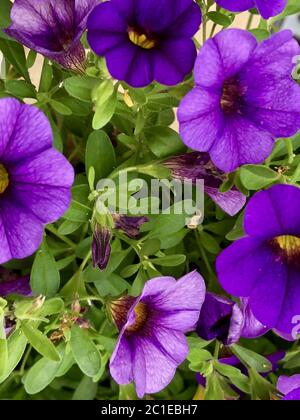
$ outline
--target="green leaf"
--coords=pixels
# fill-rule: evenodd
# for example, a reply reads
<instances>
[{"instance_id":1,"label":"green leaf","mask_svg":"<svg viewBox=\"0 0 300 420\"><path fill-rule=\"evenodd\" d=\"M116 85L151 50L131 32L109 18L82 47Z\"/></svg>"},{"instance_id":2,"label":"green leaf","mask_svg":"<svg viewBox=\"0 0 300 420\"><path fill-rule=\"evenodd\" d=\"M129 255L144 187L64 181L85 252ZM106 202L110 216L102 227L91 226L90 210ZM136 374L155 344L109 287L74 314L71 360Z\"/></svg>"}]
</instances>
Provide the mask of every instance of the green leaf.
<instances>
[{"instance_id":1,"label":"green leaf","mask_svg":"<svg viewBox=\"0 0 300 420\"><path fill-rule=\"evenodd\" d=\"M61 366L64 362L64 345L61 345L57 348L62 358L60 361L56 361L50 360L44 357L40 359L30 368L25 377L24 385L26 392L30 395L36 394L40 392L46 388L56 377Z\"/></svg>"},{"instance_id":2,"label":"green leaf","mask_svg":"<svg viewBox=\"0 0 300 420\"><path fill-rule=\"evenodd\" d=\"M144 130L143 134L152 153L159 158L165 158L171 155L176 155L181 153L185 151L185 147L178 133L170 128L162 126L156 126Z\"/></svg>"},{"instance_id":3,"label":"green leaf","mask_svg":"<svg viewBox=\"0 0 300 420\"><path fill-rule=\"evenodd\" d=\"M207 13L206 16L215 23L225 28L231 25L232 21L232 19L228 16L222 13L213 11Z\"/></svg>"},{"instance_id":4,"label":"green leaf","mask_svg":"<svg viewBox=\"0 0 300 420\"><path fill-rule=\"evenodd\" d=\"M0 11L1 9L0 18L0 37L8 38L6 37L8 37L2 30L6 28L10 25L11 20L10 17L10 13L12 5L11 1L9 0L0 0Z\"/></svg>"},{"instance_id":5,"label":"green leaf","mask_svg":"<svg viewBox=\"0 0 300 420\"><path fill-rule=\"evenodd\" d=\"M0 377L2 377L5 373L7 369L8 363L8 351L7 340L5 339L0 339Z\"/></svg>"},{"instance_id":6,"label":"green leaf","mask_svg":"<svg viewBox=\"0 0 300 420\"><path fill-rule=\"evenodd\" d=\"M19 74L23 76L25 80L29 83L31 83L28 71L26 64L26 58L23 46L14 41L0 38L0 49L6 58L12 66L16 69Z\"/></svg>"},{"instance_id":7,"label":"green leaf","mask_svg":"<svg viewBox=\"0 0 300 420\"><path fill-rule=\"evenodd\" d=\"M72 398L72 400L79 400L81 401L94 400L95 397L97 392L98 384L93 382L93 381L90 377L84 376L76 389Z\"/></svg>"},{"instance_id":8,"label":"green leaf","mask_svg":"<svg viewBox=\"0 0 300 420\"><path fill-rule=\"evenodd\" d=\"M85 185L77 185L72 188L72 201L69 210L65 213L63 217L69 221L81 223L88 222L92 214L91 204L88 198L90 193L89 185L83 184Z\"/></svg>"},{"instance_id":9,"label":"green leaf","mask_svg":"<svg viewBox=\"0 0 300 420\"><path fill-rule=\"evenodd\" d=\"M40 294L44 296L51 297L55 295L59 288L60 284L60 275L54 258L49 251L44 243L41 248L36 254L32 268L31 273L31 277L30 281L31 287L34 293L38 295Z\"/></svg>"},{"instance_id":10,"label":"green leaf","mask_svg":"<svg viewBox=\"0 0 300 420\"><path fill-rule=\"evenodd\" d=\"M97 375L101 368L101 358L98 349L89 337L87 332L82 329L76 325L74 325L71 330L71 340L70 342L74 358L79 367L84 374L90 377L93 377Z\"/></svg>"},{"instance_id":11,"label":"green leaf","mask_svg":"<svg viewBox=\"0 0 300 420\"><path fill-rule=\"evenodd\" d=\"M92 98L92 92L94 88L98 85L100 81L98 79L87 76L72 76L74 77L67 78L64 82L64 86L67 92L72 96L82 101L87 102L91 102Z\"/></svg>"},{"instance_id":12,"label":"green leaf","mask_svg":"<svg viewBox=\"0 0 300 420\"><path fill-rule=\"evenodd\" d=\"M69 107L58 101L51 99L49 102L51 106L54 110L55 111L60 114L64 116L67 116L72 115L72 111Z\"/></svg>"},{"instance_id":13,"label":"green leaf","mask_svg":"<svg viewBox=\"0 0 300 420\"><path fill-rule=\"evenodd\" d=\"M10 375L19 363L25 351L27 343L27 339L21 329L17 329L10 335L7 341L8 351L8 358L5 371L0 377L0 383L4 382Z\"/></svg>"},{"instance_id":14,"label":"green leaf","mask_svg":"<svg viewBox=\"0 0 300 420\"><path fill-rule=\"evenodd\" d=\"M199 232L201 243L205 249L209 252L213 254L218 254L221 250L220 246L216 240L213 236L203 231L201 232Z\"/></svg>"},{"instance_id":15,"label":"green leaf","mask_svg":"<svg viewBox=\"0 0 300 420\"><path fill-rule=\"evenodd\" d=\"M35 327L33 327L30 323L26 322L21 322L21 327L27 339L34 349L43 356L49 359L57 362L61 360L61 358L56 348L50 340L39 330Z\"/></svg>"},{"instance_id":16,"label":"green leaf","mask_svg":"<svg viewBox=\"0 0 300 420\"><path fill-rule=\"evenodd\" d=\"M51 64L47 58L44 58L43 67L42 69L40 82L39 87L39 92L48 92L50 89L52 84L53 74L53 69Z\"/></svg>"},{"instance_id":17,"label":"green leaf","mask_svg":"<svg viewBox=\"0 0 300 420\"><path fill-rule=\"evenodd\" d=\"M246 165L240 168L240 178L243 185L249 190L258 190L264 188L269 185L275 182L279 177L278 173L269 168L262 165Z\"/></svg>"},{"instance_id":18,"label":"green leaf","mask_svg":"<svg viewBox=\"0 0 300 420\"><path fill-rule=\"evenodd\" d=\"M31 84L26 81L22 80L7 80L5 83L5 88L7 92L17 97L22 98L36 98L36 94L35 87Z\"/></svg>"},{"instance_id":19,"label":"green leaf","mask_svg":"<svg viewBox=\"0 0 300 420\"><path fill-rule=\"evenodd\" d=\"M270 396L274 393L275 395L276 389L274 385L273 385L259 374L255 369L256 368L252 368L250 369L249 370L249 377L250 377L252 400L270 400Z\"/></svg>"},{"instance_id":20,"label":"green leaf","mask_svg":"<svg viewBox=\"0 0 300 420\"><path fill-rule=\"evenodd\" d=\"M250 386L249 379L246 375L242 374L240 370L232 366L224 364L217 362L215 362L215 367L218 372L222 375L230 379L233 384L237 387L244 392L248 394L250 393Z\"/></svg>"},{"instance_id":21,"label":"green leaf","mask_svg":"<svg viewBox=\"0 0 300 420\"><path fill-rule=\"evenodd\" d=\"M242 363L249 367L251 367L257 371L257 372L261 372L263 373L270 372L272 369L272 364L264 357L258 354L253 351L235 344L236 345L231 346L231 349L233 353L237 356Z\"/></svg>"},{"instance_id":22,"label":"green leaf","mask_svg":"<svg viewBox=\"0 0 300 420\"><path fill-rule=\"evenodd\" d=\"M164 267L173 267L178 266L182 264L186 261L186 255L180 254L176 255L171 255L154 259L151 259L152 264Z\"/></svg>"},{"instance_id":23,"label":"green leaf","mask_svg":"<svg viewBox=\"0 0 300 420\"><path fill-rule=\"evenodd\" d=\"M112 95L104 102L103 103L101 98L95 105L95 113L93 119L92 125L94 130L98 130L102 128L110 121L114 114L116 109L117 103L117 89L115 89Z\"/></svg>"},{"instance_id":24,"label":"green leaf","mask_svg":"<svg viewBox=\"0 0 300 420\"><path fill-rule=\"evenodd\" d=\"M116 166L116 158L114 149L111 141L107 134L103 131L95 131L89 136L86 148L86 156L85 158L86 172L89 173L90 168L94 167L95 173L95 179L96 183L102 179L107 177L113 170Z\"/></svg>"}]
</instances>

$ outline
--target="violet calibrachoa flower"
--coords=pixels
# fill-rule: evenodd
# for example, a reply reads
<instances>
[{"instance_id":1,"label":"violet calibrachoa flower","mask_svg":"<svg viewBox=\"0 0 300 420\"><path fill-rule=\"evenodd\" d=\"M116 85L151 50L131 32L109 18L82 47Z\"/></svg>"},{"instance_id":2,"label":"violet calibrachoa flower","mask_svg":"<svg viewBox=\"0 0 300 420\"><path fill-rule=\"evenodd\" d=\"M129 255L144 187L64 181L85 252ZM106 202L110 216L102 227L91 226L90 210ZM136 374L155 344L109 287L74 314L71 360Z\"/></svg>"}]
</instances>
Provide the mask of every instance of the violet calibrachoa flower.
<instances>
[{"instance_id":1,"label":"violet calibrachoa flower","mask_svg":"<svg viewBox=\"0 0 300 420\"><path fill-rule=\"evenodd\" d=\"M13 259L21 259L33 254L41 243L44 225L55 221L62 216L69 206L71 198L70 188L74 179L74 170L63 155L54 149L52 143L52 132L49 122L43 113L33 106L24 105L12 98L0 99L0 240L1 244L0 251L0 264Z\"/></svg>"},{"instance_id":2,"label":"violet calibrachoa flower","mask_svg":"<svg viewBox=\"0 0 300 420\"><path fill-rule=\"evenodd\" d=\"M244 223L244 229L247 236L235 242L222 252L217 261L217 270L219 281L226 291L232 295L249 298L249 307L257 319L268 328L275 328L281 334L291 334L294 325L293 318L300 314L300 271L299 267L300 245L300 220L298 216L300 203L300 188L288 185L276 185L265 191L256 193L246 207Z\"/></svg>"},{"instance_id":3,"label":"violet calibrachoa flower","mask_svg":"<svg viewBox=\"0 0 300 420\"><path fill-rule=\"evenodd\" d=\"M246 197L241 192L234 188L224 193L223 193L218 190L226 178L226 174L222 171L218 170L211 160L208 153L192 152L194 153L187 153L183 155L170 158L162 163L164 166L171 170L171 176L175 179L183 180L186 182L191 182L196 183L197 180L204 180L204 190L207 195L229 215L233 216L239 212L246 203Z\"/></svg>"},{"instance_id":4,"label":"violet calibrachoa flower","mask_svg":"<svg viewBox=\"0 0 300 420\"><path fill-rule=\"evenodd\" d=\"M9 28L5 31L8 35L35 51L57 62L64 67L74 70L82 71L85 58L85 51L80 39L86 28L87 17L92 9L99 1L95 0L15 0L12 7L11 16L12 23Z\"/></svg>"},{"instance_id":5,"label":"violet calibrachoa flower","mask_svg":"<svg viewBox=\"0 0 300 420\"><path fill-rule=\"evenodd\" d=\"M233 12L239 12L251 9L256 7L264 19L269 19L269 18L277 15L283 11L287 3L287 0L216 0L217 4L226 9Z\"/></svg>"},{"instance_id":6,"label":"violet calibrachoa flower","mask_svg":"<svg viewBox=\"0 0 300 420\"><path fill-rule=\"evenodd\" d=\"M180 82L192 71L196 56L196 48L191 38L198 31L201 21L201 12L199 6L192 0L111 0L98 5L92 12L88 20L88 41L95 53L106 58L108 68L112 76L116 79L125 81L130 85L136 87L146 86L155 80L162 84L169 85L174 85Z\"/></svg>"},{"instance_id":7,"label":"violet calibrachoa flower","mask_svg":"<svg viewBox=\"0 0 300 420\"><path fill-rule=\"evenodd\" d=\"M257 320L256 320L249 307L247 299L242 299L240 304L221 296L208 292L207 292L197 325L197 332L200 337L206 340L210 340L217 339L227 346L238 342L241 337L248 338L255 338L265 334L269 329L265 327Z\"/></svg>"},{"instance_id":8,"label":"violet calibrachoa flower","mask_svg":"<svg viewBox=\"0 0 300 420\"><path fill-rule=\"evenodd\" d=\"M185 359L188 353L188 345L184 334L194 329L199 316L200 310L205 297L205 285L201 276L195 271L177 281L170 277L160 277L147 282L141 295L135 299L129 296L129 305L125 305L126 298L121 298L121 302L112 302L111 307L112 314L120 331L118 342L110 362L110 372L118 384L127 384L134 381L136 385L137 395L141 398L147 393L154 393L158 392L167 386L175 375L176 369Z\"/></svg>"},{"instance_id":9,"label":"violet calibrachoa flower","mask_svg":"<svg viewBox=\"0 0 300 420\"><path fill-rule=\"evenodd\" d=\"M283 400L300 400L300 374L296 374L290 377L284 376L280 376L277 384L277 388L284 396Z\"/></svg>"},{"instance_id":10,"label":"violet calibrachoa flower","mask_svg":"<svg viewBox=\"0 0 300 420\"><path fill-rule=\"evenodd\" d=\"M300 128L300 87L292 80L293 58L300 54L300 48L290 31L281 31L262 42L258 43L253 35L246 31L235 29L229 29L223 31L205 43L199 54L195 68L195 88L182 100L178 113L181 135L185 144L195 150L209 152L212 160L217 167L226 172L233 171L242 164L263 162L270 153L276 138L293 136Z\"/></svg>"}]
</instances>

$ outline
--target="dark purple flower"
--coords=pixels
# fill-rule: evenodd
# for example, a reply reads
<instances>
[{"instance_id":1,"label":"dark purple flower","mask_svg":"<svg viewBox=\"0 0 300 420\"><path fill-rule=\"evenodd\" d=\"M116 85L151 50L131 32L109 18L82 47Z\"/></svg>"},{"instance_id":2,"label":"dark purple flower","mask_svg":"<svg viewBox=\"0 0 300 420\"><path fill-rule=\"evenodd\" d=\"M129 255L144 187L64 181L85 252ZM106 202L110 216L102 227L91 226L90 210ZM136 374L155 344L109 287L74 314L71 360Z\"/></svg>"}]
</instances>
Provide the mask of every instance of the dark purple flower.
<instances>
[{"instance_id":1,"label":"dark purple flower","mask_svg":"<svg viewBox=\"0 0 300 420\"><path fill-rule=\"evenodd\" d=\"M32 294L31 288L30 285L30 277L28 276L23 276L25 277L20 277L15 279L3 281L1 282L0 280L0 295L1 297L5 297L9 295L10 294L16 294L26 296L31 296Z\"/></svg>"},{"instance_id":2,"label":"dark purple flower","mask_svg":"<svg viewBox=\"0 0 300 420\"><path fill-rule=\"evenodd\" d=\"M300 375L298 374L297 374L290 377L284 376L280 376L277 384L277 388L284 396L283 400L300 400Z\"/></svg>"},{"instance_id":3,"label":"dark purple flower","mask_svg":"<svg viewBox=\"0 0 300 420\"><path fill-rule=\"evenodd\" d=\"M206 294L205 301L202 307L199 319L197 325L197 332L200 337L206 340L210 340L217 339L221 341L226 345L230 345L239 341L244 320L243 319L243 315L237 303L234 302L226 298L208 292Z\"/></svg>"},{"instance_id":4,"label":"dark purple flower","mask_svg":"<svg viewBox=\"0 0 300 420\"><path fill-rule=\"evenodd\" d=\"M171 174L174 179L178 179L187 182L189 181L195 183L199 180L204 180L204 190L209 197L227 213L232 216L238 213L246 203L246 197L235 188L224 193L220 192L219 189L225 180L226 174L222 171L218 170L211 160L208 153L193 152L171 158L163 162L164 166L171 170Z\"/></svg>"},{"instance_id":5,"label":"dark purple flower","mask_svg":"<svg viewBox=\"0 0 300 420\"><path fill-rule=\"evenodd\" d=\"M103 226L96 224L94 230L92 246L92 252L93 266L96 267L98 266L100 270L104 270L108 264L111 252L111 245L112 233L109 227Z\"/></svg>"},{"instance_id":6,"label":"dark purple flower","mask_svg":"<svg viewBox=\"0 0 300 420\"><path fill-rule=\"evenodd\" d=\"M265 334L268 330L268 328L264 327L254 316L249 307L247 299L242 299L240 305L233 301L224 297L208 292L201 310L200 316L197 325L197 332L199 336L205 340L210 340L217 339L227 346L238 342L241 337L248 338L255 338Z\"/></svg>"},{"instance_id":7,"label":"dark purple flower","mask_svg":"<svg viewBox=\"0 0 300 420\"><path fill-rule=\"evenodd\" d=\"M244 223L244 229L247 236L235 242L222 252L217 261L217 271L219 280L224 289L229 293L236 296L249 298L248 304L255 317L264 325L269 328L274 328L282 334L291 334L295 325L293 321L300 313L300 219L299 215L300 201L300 189L290 185L276 185L267 190L255 194L246 207Z\"/></svg>"},{"instance_id":8,"label":"dark purple flower","mask_svg":"<svg viewBox=\"0 0 300 420\"><path fill-rule=\"evenodd\" d=\"M119 80L123 80L135 87L142 87L148 85L154 80L166 85L174 85L180 82L192 71L196 56L196 48L191 38L197 32L201 22L201 12L199 6L192 0L111 0L98 5L92 12L88 20L88 40L91 47L98 55L106 57L107 65L112 76Z\"/></svg>"},{"instance_id":9,"label":"dark purple flower","mask_svg":"<svg viewBox=\"0 0 300 420\"><path fill-rule=\"evenodd\" d=\"M44 225L55 221L61 217L69 206L71 198L70 188L74 179L74 170L64 156L53 148L53 139L50 125L44 114L33 106L23 104L12 98L0 99L0 244L0 264L13 259L22 259L34 253L42 240Z\"/></svg>"},{"instance_id":10,"label":"dark purple flower","mask_svg":"<svg viewBox=\"0 0 300 420\"><path fill-rule=\"evenodd\" d=\"M209 153L214 164L225 172L233 171L242 164L263 162L271 152L276 138L293 136L300 128L300 87L291 77L294 65L293 58L300 54L300 48L290 31L281 31L259 44L253 35L247 31L236 29L229 29L223 31L205 43L199 54L195 68L195 87L181 102L178 113L181 135L185 144L192 149Z\"/></svg>"},{"instance_id":11,"label":"dark purple flower","mask_svg":"<svg viewBox=\"0 0 300 420\"><path fill-rule=\"evenodd\" d=\"M92 9L99 1L96 0L15 0L12 8L11 15L12 25L4 32L29 48L57 62L64 67L81 71L85 60L85 51L80 39L86 28L87 17Z\"/></svg>"},{"instance_id":12,"label":"dark purple flower","mask_svg":"<svg viewBox=\"0 0 300 420\"><path fill-rule=\"evenodd\" d=\"M146 217L130 217L125 215L119 214L113 214L113 220L115 224L115 228L124 232L129 237L133 239L136 238L139 234L141 225L142 225L150 220Z\"/></svg>"},{"instance_id":13,"label":"dark purple flower","mask_svg":"<svg viewBox=\"0 0 300 420\"><path fill-rule=\"evenodd\" d=\"M118 313L118 309L114 305L111 312L118 320L118 324L121 328L118 342L110 362L110 373L118 384L127 384L134 381L136 385L137 395L141 398L147 393L156 393L166 387L174 377L176 369L185 359L188 353L188 345L184 334L194 329L199 316L200 310L205 297L205 284L201 276L196 272L192 272L179 280L169 277L156 278L147 282L141 296L135 299L128 313L124 309L124 304L120 305L123 316L123 321Z\"/></svg>"},{"instance_id":14,"label":"dark purple flower","mask_svg":"<svg viewBox=\"0 0 300 420\"><path fill-rule=\"evenodd\" d=\"M269 19L269 18L277 15L283 11L287 3L287 0L216 0L217 4L226 9L233 12L239 12L248 10L252 8L257 8L264 19Z\"/></svg>"},{"instance_id":15,"label":"dark purple flower","mask_svg":"<svg viewBox=\"0 0 300 420\"><path fill-rule=\"evenodd\" d=\"M262 324L261 322L256 319L249 305L249 300L246 298L241 298L240 301L240 307L243 314L244 324L243 322L243 327L241 333L241 337L248 339L251 339L259 337L267 333L270 329Z\"/></svg>"}]
</instances>

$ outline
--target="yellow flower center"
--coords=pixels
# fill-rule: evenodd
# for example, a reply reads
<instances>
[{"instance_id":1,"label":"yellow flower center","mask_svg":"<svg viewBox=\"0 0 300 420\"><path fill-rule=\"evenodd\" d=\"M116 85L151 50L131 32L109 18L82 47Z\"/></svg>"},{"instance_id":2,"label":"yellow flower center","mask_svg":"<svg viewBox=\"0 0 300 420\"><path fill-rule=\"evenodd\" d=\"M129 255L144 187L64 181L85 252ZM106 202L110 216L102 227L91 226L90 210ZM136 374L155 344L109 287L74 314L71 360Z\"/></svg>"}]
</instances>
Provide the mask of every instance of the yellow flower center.
<instances>
[{"instance_id":1,"label":"yellow flower center","mask_svg":"<svg viewBox=\"0 0 300 420\"><path fill-rule=\"evenodd\" d=\"M277 248L277 249L281 251L288 260L289 261L300 258L300 238L295 236L289 235L281 235L283 236L279 236L272 240L272 242Z\"/></svg>"},{"instance_id":2,"label":"yellow flower center","mask_svg":"<svg viewBox=\"0 0 300 420\"><path fill-rule=\"evenodd\" d=\"M135 322L131 325L126 328L126 331L130 333L136 332L140 330L145 324L147 320L148 316L147 305L141 302L139 302L136 306L134 312L135 310Z\"/></svg>"},{"instance_id":3,"label":"yellow flower center","mask_svg":"<svg viewBox=\"0 0 300 420\"><path fill-rule=\"evenodd\" d=\"M0 194L2 194L5 192L9 185L9 178L8 173L4 166L1 163L0 166Z\"/></svg>"},{"instance_id":4,"label":"yellow flower center","mask_svg":"<svg viewBox=\"0 0 300 420\"><path fill-rule=\"evenodd\" d=\"M144 49L149 50L154 48L156 44L156 42L152 39L147 36L147 35L142 33L142 34L139 33L134 30L129 30L128 33L129 38L132 43Z\"/></svg>"}]
</instances>

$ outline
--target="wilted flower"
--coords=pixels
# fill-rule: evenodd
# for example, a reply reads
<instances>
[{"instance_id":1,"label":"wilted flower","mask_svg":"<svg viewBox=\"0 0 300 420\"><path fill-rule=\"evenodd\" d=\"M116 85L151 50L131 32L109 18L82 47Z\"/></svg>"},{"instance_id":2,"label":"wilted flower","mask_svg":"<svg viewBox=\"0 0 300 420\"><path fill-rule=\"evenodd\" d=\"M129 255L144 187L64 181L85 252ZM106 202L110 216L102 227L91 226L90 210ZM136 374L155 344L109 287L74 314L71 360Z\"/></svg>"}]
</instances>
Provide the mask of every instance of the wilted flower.
<instances>
[{"instance_id":1,"label":"wilted flower","mask_svg":"<svg viewBox=\"0 0 300 420\"><path fill-rule=\"evenodd\" d=\"M35 107L28 105L24 105L12 98L0 99L0 131L1 135L0 156L0 264L15 258L21 259L33 254L41 243L44 225L55 221L61 217L69 206L71 198L70 188L74 179L74 170L65 157L53 148L53 141L51 127L45 115Z\"/></svg>"},{"instance_id":2,"label":"wilted flower","mask_svg":"<svg viewBox=\"0 0 300 420\"><path fill-rule=\"evenodd\" d=\"M137 237L140 233L140 227L145 223L149 221L150 220L146 217L142 217L140 216L136 217L132 217L120 214L113 214L113 220L115 224L115 228L124 232L129 237L133 239Z\"/></svg>"},{"instance_id":3,"label":"wilted flower","mask_svg":"<svg viewBox=\"0 0 300 420\"><path fill-rule=\"evenodd\" d=\"M227 0L216 0L217 4L226 9L233 12L239 12L251 9L256 7L264 19L269 19L269 18L277 15L283 11L288 0Z\"/></svg>"},{"instance_id":4,"label":"wilted flower","mask_svg":"<svg viewBox=\"0 0 300 420\"><path fill-rule=\"evenodd\" d=\"M196 272L192 272L179 280L169 277L156 278L147 282L141 295L135 299L129 298L129 305L125 306L124 296L120 306L113 305L112 314L120 330L120 334L118 342L110 362L110 372L118 384L127 384L134 381L136 385L137 395L141 398L147 393L156 393L166 387L174 377L176 369L185 359L188 353L188 345L184 334L194 329L199 316L200 310L205 297L205 285L201 276Z\"/></svg>"},{"instance_id":5,"label":"wilted flower","mask_svg":"<svg viewBox=\"0 0 300 420\"><path fill-rule=\"evenodd\" d=\"M98 266L100 270L104 270L107 266L110 257L111 251L111 245L112 233L109 227L101 226L98 224L96 224L94 229L92 247L92 256L94 268Z\"/></svg>"},{"instance_id":6,"label":"wilted flower","mask_svg":"<svg viewBox=\"0 0 300 420\"><path fill-rule=\"evenodd\" d=\"M284 376L280 376L277 384L277 388L284 396L283 400L300 400L300 375L298 374L297 374L290 377Z\"/></svg>"},{"instance_id":7,"label":"wilted flower","mask_svg":"<svg viewBox=\"0 0 300 420\"><path fill-rule=\"evenodd\" d=\"M209 153L214 164L225 172L233 171L242 164L263 162L271 152L276 138L293 136L300 128L300 88L291 76L294 67L293 58L300 54L300 48L290 31L282 31L259 43L253 35L247 31L236 29L229 29L221 32L205 43L200 52L195 67L195 87L181 102L178 113L181 135L185 144L192 149Z\"/></svg>"},{"instance_id":8,"label":"wilted flower","mask_svg":"<svg viewBox=\"0 0 300 420\"><path fill-rule=\"evenodd\" d=\"M206 340L210 340L217 339L227 346L238 342L241 337L250 338L254 338L264 334L269 330L257 321L249 309L246 299L242 300L241 305L228 299L209 292L206 294L205 301L202 307L199 319L197 325L197 332L200 337Z\"/></svg>"},{"instance_id":9,"label":"wilted flower","mask_svg":"<svg viewBox=\"0 0 300 420\"><path fill-rule=\"evenodd\" d=\"M143 87L155 80L162 84L169 85L174 85L180 82L192 71L196 56L196 48L191 38L197 32L201 22L201 12L199 6L192 0L154 0L150 1L140 0L111 0L98 5L92 12L88 20L88 40L91 47L98 55L106 57L107 65L112 76L119 80L123 80L135 87Z\"/></svg>"},{"instance_id":10,"label":"wilted flower","mask_svg":"<svg viewBox=\"0 0 300 420\"><path fill-rule=\"evenodd\" d=\"M9 28L5 30L7 34L26 46L31 49L57 62L64 67L74 70L82 70L85 59L85 51L80 39L86 28L87 17L92 9L99 1L96 0L15 0L12 7L11 16L12 23Z\"/></svg>"},{"instance_id":11,"label":"wilted flower","mask_svg":"<svg viewBox=\"0 0 300 420\"><path fill-rule=\"evenodd\" d=\"M300 314L300 219L299 215L300 201L300 189L290 185L276 185L267 190L256 193L246 207L244 223L244 229L247 236L235 242L222 252L217 260L217 271L219 280L224 289L229 293L236 296L249 298L249 307L257 319L268 328L274 328L279 331L281 335L291 334L294 326L293 321L295 316Z\"/></svg>"},{"instance_id":12,"label":"wilted flower","mask_svg":"<svg viewBox=\"0 0 300 420\"><path fill-rule=\"evenodd\" d=\"M211 160L208 153L191 152L183 155L170 158L162 163L165 166L171 170L171 175L174 179L178 179L187 182L195 183L199 180L204 180L204 190L207 195L229 215L233 216L240 211L246 202L246 197L241 192L234 188L224 193L219 191L220 186L222 185L226 178L226 174L222 171L218 170Z\"/></svg>"},{"instance_id":13,"label":"wilted flower","mask_svg":"<svg viewBox=\"0 0 300 420\"><path fill-rule=\"evenodd\" d=\"M109 260L111 252L111 240L113 235L112 228L113 227L124 232L127 236L133 239L137 237L140 232L140 228L142 224L147 222L149 218L143 217L131 217L124 215L115 213L111 215L114 226L102 226L96 222L94 229L93 241L92 246L92 251L93 263L94 267L99 267L102 271L107 267Z\"/></svg>"}]
</instances>

